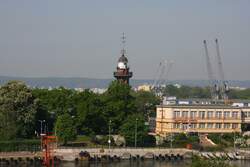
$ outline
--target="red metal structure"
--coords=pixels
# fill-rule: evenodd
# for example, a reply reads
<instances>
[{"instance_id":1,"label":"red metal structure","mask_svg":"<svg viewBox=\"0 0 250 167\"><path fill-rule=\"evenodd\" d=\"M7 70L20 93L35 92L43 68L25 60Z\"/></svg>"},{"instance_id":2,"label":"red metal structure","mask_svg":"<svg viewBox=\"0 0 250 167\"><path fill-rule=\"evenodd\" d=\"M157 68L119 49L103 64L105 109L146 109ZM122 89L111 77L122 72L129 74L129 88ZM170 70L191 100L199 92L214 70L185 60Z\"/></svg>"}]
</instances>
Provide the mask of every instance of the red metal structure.
<instances>
[{"instance_id":1,"label":"red metal structure","mask_svg":"<svg viewBox=\"0 0 250 167\"><path fill-rule=\"evenodd\" d=\"M43 165L47 167L54 166L54 151L57 145L57 137L55 136L49 136L46 134L44 134L41 136L42 140L42 144L43 160Z\"/></svg>"}]
</instances>

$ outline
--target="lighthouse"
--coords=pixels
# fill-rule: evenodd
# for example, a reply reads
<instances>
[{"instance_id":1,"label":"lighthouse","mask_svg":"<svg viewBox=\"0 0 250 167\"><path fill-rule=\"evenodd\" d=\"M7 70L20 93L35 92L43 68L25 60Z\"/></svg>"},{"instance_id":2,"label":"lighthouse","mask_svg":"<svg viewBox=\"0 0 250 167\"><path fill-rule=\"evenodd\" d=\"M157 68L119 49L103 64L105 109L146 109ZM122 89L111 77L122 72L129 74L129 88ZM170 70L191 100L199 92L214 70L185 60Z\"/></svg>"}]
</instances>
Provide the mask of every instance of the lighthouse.
<instances>
[{"instance_id":1,"label":"lighthouse","mask_svg":"<svg viewBox=\"0 0 250 167\"><path fill-rule=\"evenodd\" d=\"M118 60L116 71L114 72L114 76L118 81L122 83L129 84L129 80L133 75L132 71L131 73L130 70L130 69L128 65L128 60L126 56L125 55L125 46L124 48L125 42L125 37L123 32L122 41L123 45L123 49L122 49L120 58Z\"/></svg>"}]
</instances>

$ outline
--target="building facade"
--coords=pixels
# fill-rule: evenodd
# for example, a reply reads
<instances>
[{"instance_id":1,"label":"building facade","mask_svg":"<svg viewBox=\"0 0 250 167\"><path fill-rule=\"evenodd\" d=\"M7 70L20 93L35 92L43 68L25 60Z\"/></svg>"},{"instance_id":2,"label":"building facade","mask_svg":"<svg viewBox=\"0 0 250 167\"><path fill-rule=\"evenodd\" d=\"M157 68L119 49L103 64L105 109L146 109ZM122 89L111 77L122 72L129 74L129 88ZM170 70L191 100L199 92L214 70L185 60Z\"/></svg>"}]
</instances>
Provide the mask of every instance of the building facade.
<instances>
[{"instance_id":1,"label":"building facade","mask_svg":"<svg viewBox=\"0 0 250 167\"><path fill-rule=\"evenodd\" d=\"M241 132L241 126L243 123L250 124L250 107L237 107L226 105L159 105L156 109L156 122L155 133L156 135L165 136L171 133L192 133L190 132L199 133L226 133Z\"/></svg>"}]
</instances>

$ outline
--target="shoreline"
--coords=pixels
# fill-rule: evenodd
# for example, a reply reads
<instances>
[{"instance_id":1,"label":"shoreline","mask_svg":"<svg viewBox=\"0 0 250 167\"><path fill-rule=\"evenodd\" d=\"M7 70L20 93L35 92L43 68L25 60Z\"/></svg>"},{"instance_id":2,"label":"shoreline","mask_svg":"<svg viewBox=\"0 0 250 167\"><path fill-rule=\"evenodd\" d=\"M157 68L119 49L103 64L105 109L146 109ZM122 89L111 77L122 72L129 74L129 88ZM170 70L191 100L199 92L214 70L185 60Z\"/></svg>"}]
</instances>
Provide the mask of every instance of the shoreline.
<instances>
[{"instance_id":1,"label":"shoreline","mask_svg":"<svg viewBox=\"0 0 250 167\"><path fill-rule=\"evenodd\" d=\"M104 148L59 148L54 150L52 154L57 159L61 161L67 161L69 162L85 160L91 161L112 160L124 160L139 159L144 160L148 159L161 160L180 160L191 159L193 155L197 155L204 158L209 159L213 159L238 160L250 160L250 151L246 150L236 150L236 152L201 152L197 150L183 149L177 148L179 149L159 148L136 148L138 149L130 148L114 148L110 149ZM18 152L0 152L0 161L4 159L7 160L24 159L22 160L38 159L42 160L43 156L42 152L35 152L22 151Z\"/></svg>"}]
</instances>

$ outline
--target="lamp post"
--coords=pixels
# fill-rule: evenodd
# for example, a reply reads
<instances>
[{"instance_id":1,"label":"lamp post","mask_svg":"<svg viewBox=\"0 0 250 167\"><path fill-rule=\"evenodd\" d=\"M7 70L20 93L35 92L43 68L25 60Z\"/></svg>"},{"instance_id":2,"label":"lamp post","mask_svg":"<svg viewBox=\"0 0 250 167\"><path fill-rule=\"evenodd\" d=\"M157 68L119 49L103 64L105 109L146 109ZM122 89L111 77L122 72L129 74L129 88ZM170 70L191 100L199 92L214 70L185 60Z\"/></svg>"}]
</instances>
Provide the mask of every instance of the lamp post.
<instances>
[{"instance_id":1,"label":"lamp post","mask_svg":"<svg viewBox=\"0 0 250 167\"><path fill-rule=\"evenodd\" d=\"M171 136L170 143L170 148L172 149L173 136L172 135L172 124L170 125L171 127L171 131L170 138Z\"/></svg>"},{"instance_id":2,"label":"lamp post","mask_svg":"<svg viewBox=\"0 0 250 167\"><path fill-rule=\"evenodd\" d=\"M45 120L38 120L40 123L40 137L43 132L43 128L42 130L43 126L43 122L45 122Z\"/></svg>"},{"instance_id":3,"label":"lamp post","mask_svg":"<svg viewBox=\"0 0 250 167\"><path fill-rule=\"evenodd\" d=\"M110 153L111 141L111 120L109 120L109 137L108 141L109 147L109 151Z\"/></svg>"},{"instance_id":4,"label":"lamp post","mask_svg":"<svg viewBox=\"0 0 250 167\"><path fill-rule=\"evenodd\" d=\"M135 142L134 145L136 149L137 146L137 126L138 118L136 118L135 131Z\"/></svg>"},{"instance_id":5,"label":"lamp post","mask_svg":"<svg viewBox=\"0 0 250 167\"><path fill-rule=\"evenodd\" d=\"M42 126L43 128L42 124L43 126L43 122L45 122L45 120L38 120L40 123L40 130L41 144L41 151L42 149L42 135L43 131Z\"/></svg>"},{"instance_id":6,"label":"lamp post","mask_svg":"<svg viewBox=\"0 0 250 167\"><path fill-rule=\"evenodd\" d=\"M235 129L234 130L234 152L236 152L236 148L235 139L236 141Z\"/></svg>"}]
</instances>

